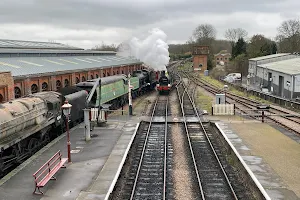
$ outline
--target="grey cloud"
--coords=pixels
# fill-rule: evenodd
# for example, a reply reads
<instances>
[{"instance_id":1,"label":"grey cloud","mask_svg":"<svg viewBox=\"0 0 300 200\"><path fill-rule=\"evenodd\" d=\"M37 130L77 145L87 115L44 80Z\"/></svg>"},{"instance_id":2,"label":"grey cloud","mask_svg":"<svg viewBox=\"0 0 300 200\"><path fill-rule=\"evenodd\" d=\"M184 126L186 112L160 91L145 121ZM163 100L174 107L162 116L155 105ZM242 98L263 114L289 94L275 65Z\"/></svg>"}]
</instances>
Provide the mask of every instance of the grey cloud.
<instances>
[{"instance_id":1,"label":"grey cloud","mask_svg":"<svg viewBox=\"0 0 300 200\"><path fill-rule=\"evenodd\" d=\"M276 28L280 23L281 19L293 18L299 16L298 9L300 6L300 0L208 0L130 0L22 0L0 0L0 22L2 29L0 29L0 35L14 37L8 39L17 39L46 40L50 38L61 42L65 41L72 42L72 45L89 45L92 43L98 43L102 41L119 42L129 37L131 33L138 34L151 28L158 27L166 32L169 40L178 41L186 41L196 26L201 23L211 23L217 28L218 34L221 38L226 28L231 27L240 27L246 29L250 34L258 32L272 35L276 35ZM268 26L261 25L257 24L256 16L260 13L265 13L266 17L274 17L272 14L280 13L280 18L274 18L275 22ZM24 26L40 26L40 28L30 30L24 28ZM12 25L19 26L9 30ZM237 11L236 17L231 15ZM52 26L51 30L46 26Z\"/></svg>"},{"instance_id":2,"label":"grey cloud","mask_svg":"<svg viewBox=\"0 0 300 200\"><path fill-rule=\"evenodd\" d=\"M275 0L243 0L239 1L225 0L215 0L205 1L201 0L177 1L153 1L148 0L144 1L130 0L104 0L100 1L92 0L28 0L24 1L8 0L2 0L0 3L1 10L0 17L0 23L30 23L53 24L60 26L75 28L89 27L93 26L98 27L121 27L132 28L146 24L150 24L168 17L187 17L192 14L213 13L217 14L248 11L265 12L273 12L280 11L280 7L275 5L283 1ZM292 9L294 5L290 5Z\"/></svg>"}]
</instances>

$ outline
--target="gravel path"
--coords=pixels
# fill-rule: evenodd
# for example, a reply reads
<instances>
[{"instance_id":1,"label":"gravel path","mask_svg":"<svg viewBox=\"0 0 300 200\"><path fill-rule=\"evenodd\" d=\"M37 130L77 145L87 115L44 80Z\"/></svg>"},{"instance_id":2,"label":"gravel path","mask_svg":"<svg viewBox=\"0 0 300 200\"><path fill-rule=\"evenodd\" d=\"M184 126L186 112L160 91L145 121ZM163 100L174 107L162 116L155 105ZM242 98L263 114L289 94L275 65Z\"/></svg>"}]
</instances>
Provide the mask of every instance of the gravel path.
<instances>
[{"instance_id":1,"label":"gravel path","mask_svg":"<svg viewBox=\"0 0 300 200\"><path fill-rule=\"evenodd\" d=\"M241 137L243 141L249 145L252 154L262 157L269 165L281 178L288 187L288 188L292 190L300 197L300 172L299 168L300 164L300 145L296 142L292 140L275 129L266 124L255 123L255 125L251 124L230 124L230 127Z\"/></svg>"}]
</instances>

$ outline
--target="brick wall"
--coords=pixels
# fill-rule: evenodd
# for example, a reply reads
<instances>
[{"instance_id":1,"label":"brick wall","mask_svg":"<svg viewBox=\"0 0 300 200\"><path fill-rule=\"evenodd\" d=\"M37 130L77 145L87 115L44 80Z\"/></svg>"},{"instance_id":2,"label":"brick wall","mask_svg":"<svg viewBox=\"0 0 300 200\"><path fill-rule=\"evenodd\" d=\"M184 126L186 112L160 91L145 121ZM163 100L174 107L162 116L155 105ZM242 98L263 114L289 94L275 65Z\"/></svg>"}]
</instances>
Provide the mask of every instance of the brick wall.
<instances>
[{"instance_id":1,"label":"brick wall","mask_svg":"<svg viewBox=\"0 0 300 200\"><path fill-rule=\"evenodd\" d=\"M5 102L14 99L14 83L13 79L11 75L11 72L0 72L0 101L3 102Z\"/></svg>"},{"instance_id":2,"label":"brick wall","mask_svg":"<svg viewBox=\"0 0 300 200\"><path fill-rule=\"evenodd\" d=\"M205 70L207 70L207 55L194 55L193 58L193 66L195 71L199 71L200 73L204 73ZM201 67L199 66L202 65Z\"/></svg>"},{"instance_id":3,"label":"brick wall","mask_svg":"<svg viewBox=\"0 0 300 200\"><path fill-rule=\"evenodd\" d=\"M83 72L76 72L53 76L43 76L31 78L13 80L10 72L0 72L0 102L8 101L15 98L15 91L21 96L31 94L35 90L36 92L47 91L57 91L58 87L57 83L60 83L60 87L65 87L67 82L70 86L76 84L76 80L83 81L83 80L88 80L92 78L100 77L116 74L121 74L123 70L124 74L128 74L128 72L131 72L135 69L133 68L140 69L142 65L132 65L128 66L114 67L110 67L103 69L95 70ZM20 96L16 96L17 98Z\"/></svg>"}]
</instances>

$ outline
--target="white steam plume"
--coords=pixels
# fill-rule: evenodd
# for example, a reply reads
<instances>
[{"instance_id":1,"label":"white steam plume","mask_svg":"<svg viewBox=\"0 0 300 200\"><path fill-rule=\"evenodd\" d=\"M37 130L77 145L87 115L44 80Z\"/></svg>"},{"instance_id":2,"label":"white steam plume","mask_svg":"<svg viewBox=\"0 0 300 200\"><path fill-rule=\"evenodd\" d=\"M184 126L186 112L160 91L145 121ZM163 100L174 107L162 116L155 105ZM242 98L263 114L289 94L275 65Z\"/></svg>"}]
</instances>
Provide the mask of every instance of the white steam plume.
<instances>
[{"instance_id":1,"label":"white steam plume","mask_svg":"<svg viewBox=\"0 0 300 200\"><path fill-rule=\"evenodd\" d=\"M157 28L155 28L149 31L149 36L144 39L145 40L141 40L135 37L133 38L128 42L123 43L119 55L126 56L133 56L139 59L147 65L155 70L160 70L158 71L166 70L166 65L168 65L170 59L169 54L167 40L167 35L161 30Z\"/></svg>"}]
</instances>

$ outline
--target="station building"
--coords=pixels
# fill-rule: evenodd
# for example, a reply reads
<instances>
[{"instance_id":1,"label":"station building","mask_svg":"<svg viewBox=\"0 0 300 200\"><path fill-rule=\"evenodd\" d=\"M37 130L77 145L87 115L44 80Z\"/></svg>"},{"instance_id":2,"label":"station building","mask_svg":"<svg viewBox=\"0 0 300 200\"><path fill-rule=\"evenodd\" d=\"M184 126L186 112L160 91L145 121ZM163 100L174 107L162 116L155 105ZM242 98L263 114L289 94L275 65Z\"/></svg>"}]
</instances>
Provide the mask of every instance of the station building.
<instances>
[{"instance_id":1,"label":"station building","mask_svg":"<svg viewBox=\"0 0 300 200\"><path fill-rule=\"evenodd\" d=\"M271 62L265 64L261 64L257 65L256 70L257 74L256 75L257 80L266 88L273 94L284 98L291 99L300 98L300 57L287 59L279 61Z\"/></svg>"},{"instance_id":2,"label":"station building","mask_svg":"<svg viewBox=\"0 0 300 200\"><path fill-rule=\"evenodd\" d=\"M44 91L55 91L61 88L91 79L119 74L127 74L143 68L142 62L136 59L118 56L114 51L97 51L87 50L58 43L37 42L27 41L5 40L0 40L0 101L1 103L33 93Z\"/></svg>"}]
</instances>

